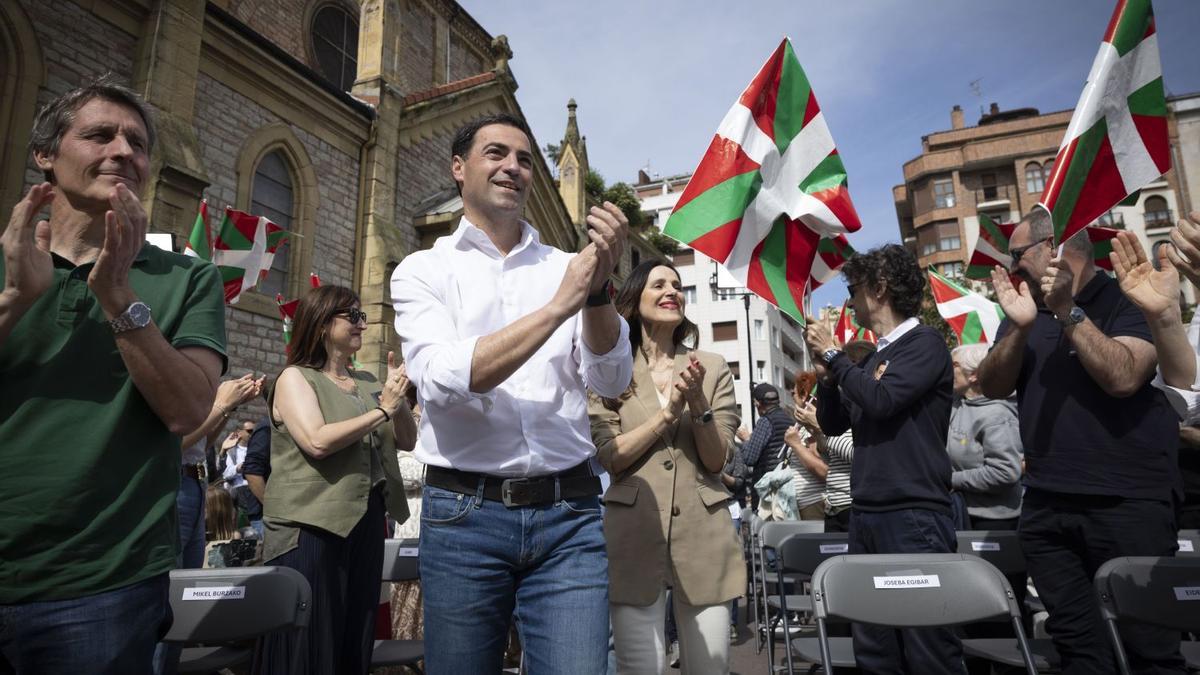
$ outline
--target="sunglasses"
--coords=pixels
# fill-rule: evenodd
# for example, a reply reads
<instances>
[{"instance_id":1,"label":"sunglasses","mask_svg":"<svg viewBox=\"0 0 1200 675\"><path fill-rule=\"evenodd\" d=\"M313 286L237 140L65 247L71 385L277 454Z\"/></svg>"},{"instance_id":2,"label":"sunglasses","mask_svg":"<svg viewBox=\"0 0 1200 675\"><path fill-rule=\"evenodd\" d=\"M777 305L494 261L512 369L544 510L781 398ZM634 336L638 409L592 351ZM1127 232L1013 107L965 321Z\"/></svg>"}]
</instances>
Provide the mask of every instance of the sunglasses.
<instances>
[{"instance_id":1,"label":"sunglasses","mask_svg":"<svg viewBox=\"0 0 1200 675\"><path fill-rule=\"evenodd\" d=\"M1018 247L1013 247L1009 249L1009 254L1012 260L1012 266L1016 266L1024 254L1042 244L1051 240L1049 236L1024 246Z\"/></svg>"},{"instance_id":2,"label":"sunglasses","mask_svg":"<svg viewBox=\"0 0 1200 675\"><path fill-rule=\"evenodd\" d=\"M366 312L357 308L351 308L351 309L335 313L335 316L343 316L349 320L353 324L357 324L361 322L366 323L368 316Z\"/></svg>"},{"instance_id":3,"label":"sunglasses","mask_svg":"<svg viewBox=\"0 0 1200 675\"><path fill-rule=\"evenodd\" d=\"M855 283L846 283L847 292L849 296L853 296L857 288L861 286L863 282L859 282Z\"/></svg>"}]
</instances>

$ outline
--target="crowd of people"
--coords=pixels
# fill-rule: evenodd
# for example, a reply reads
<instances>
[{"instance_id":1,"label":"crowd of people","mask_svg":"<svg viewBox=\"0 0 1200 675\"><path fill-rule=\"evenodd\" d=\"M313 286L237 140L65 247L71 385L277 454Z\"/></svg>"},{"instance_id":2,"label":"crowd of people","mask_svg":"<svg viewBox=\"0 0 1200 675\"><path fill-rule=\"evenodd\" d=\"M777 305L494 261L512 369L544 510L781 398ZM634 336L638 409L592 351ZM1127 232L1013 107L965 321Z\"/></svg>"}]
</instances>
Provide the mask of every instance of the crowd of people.
<instances>
[{"instance_id":1,"label":"crowd of people","mask_svg":"<svg viewBox=\"0 0 1200 675\"><path fill-rule=\"evenodd\" d=\"M169 570L259 562L299 570L312 588L312 620L300 634L273 634L256 645L254 672L366 673L372 658L385 536L419 536L420 583L395 587L396 633L424 639L426 673L499 673L515 624L528 673L660 673L667 664L667 615L673 616L683 673L728 673L730 632L747 581L740 523L758 518L822 520L827 531L848 533L850 553L949 553L961 529L1016 530L1065 673L1113 672L1113 659L1090 584L1102 562L1123 555L1173 555L1177 528L1197 521L1181 476L1195 475L1200 382L1196 364L1200 321L1183 326L1178 274L1200 285L1200 214L1182 222L1153 262L1127 232L1114 242L1115 279L1097 271L1087 237L1074 237L1056 252L1048 217L1036 210L1011 235L1012 269L996 269L991 280L1006 317L993 346L947 347L940 333L918 321L925 275L903 246L886 245L851 258L842 269L858 322L881 338L840 344L828 321L809 320L804 333L814 368L797 374L788 402L770 383L752 389L758 423L741 427L730 368L719 355L700 350L678 271L657 260L636 266L612 289L629 223L608 203L589 209L587 245L576 255L547 247L521 215L531 187L535 147L522 120L500 113L469 122L454 137L449 171L462 196L464 214L455 232L401 261L389 283L402 354L389 353L382 378L353 365L369 318L355 292L339 285L322 285L300 299L284 370L220 380L228 362L220 278L214 266L144 244L148 218L140 203L156 133L151 116L133 93L103 80L55 98L37 117L30 151L45 178L17 204L1 240L0 373L0 673L171 673L180 650L158 642L170 624ZM961 644L951 628L904 629L855 624L854 655L864 672L965 673ZM1184 672L1177 633L1135 625L1121 631L1136 672ZM243 420L237 409L262 397L267 413Z\"/></svg>"}]
</instances>

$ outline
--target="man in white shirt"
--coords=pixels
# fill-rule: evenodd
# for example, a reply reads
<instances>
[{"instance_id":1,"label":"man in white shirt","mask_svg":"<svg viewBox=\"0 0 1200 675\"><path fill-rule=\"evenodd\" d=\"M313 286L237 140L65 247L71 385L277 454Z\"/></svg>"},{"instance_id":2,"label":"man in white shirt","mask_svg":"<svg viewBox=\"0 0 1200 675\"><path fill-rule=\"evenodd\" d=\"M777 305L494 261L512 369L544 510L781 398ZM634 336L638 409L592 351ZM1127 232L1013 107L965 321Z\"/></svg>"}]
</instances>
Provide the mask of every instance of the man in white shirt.
<instances>
[{"instance_id":1,"label":"man in white shirt","mask_svg":"<svg viewBox=\"0 0 1200 675\"><path fill-rule=\"evenodd\" d=\"M428 466L423 497L420 560L424 594L426 671L431 674L500 672L509 624L515 615L530 672L604 673L608 638L607 563L599 509L600 484L587 462L594 453L586 411L587 388L604 397L617 397L628 388L633 373L627 325L611 305L608 281L623 248L628 223L616 206L593 207L587 218L591 243L574 256L544 245L521 214L532 183L532 137L521 120L501 113L472 122L456 132L450 169L462 195L464 215L456 232L405 258L392 275L391 290L405 361L423 410L416 457Z\"/></svg>"}]
</instances>

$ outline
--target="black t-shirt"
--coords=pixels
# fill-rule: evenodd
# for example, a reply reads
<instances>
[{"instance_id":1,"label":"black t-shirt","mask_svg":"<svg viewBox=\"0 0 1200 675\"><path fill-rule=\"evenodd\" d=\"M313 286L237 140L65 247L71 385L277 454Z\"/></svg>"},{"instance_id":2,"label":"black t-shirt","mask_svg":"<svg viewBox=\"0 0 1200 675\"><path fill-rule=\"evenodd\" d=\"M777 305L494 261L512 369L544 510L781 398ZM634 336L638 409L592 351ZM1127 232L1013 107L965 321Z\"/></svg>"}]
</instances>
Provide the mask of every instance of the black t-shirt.
<instances>
[{"instance_id":1,"label":"black t-shirt","mask_svg":"<svg viewBox=\"0 0 1200 675\"><path fill-rule=\"evenodd\" d=\"M1134 395L1124 398L1111 397L1089 376L1060 324L1049 310L1040 308L1028 338L1017 383L1018 410L1026 463L1025 483L1027 487L1060 493L1106 495L1171 501L1172 493L1179 494L1177 466L1178 419L1163 394L1146 380ZM1144 314L1122 294L1116 281L1100 272L1075 296L1075 302L1107 337L1127 336L1153 342ZM1007 334L1011 325L1006 319L999 328L997 342Z\"/></svg>"}]
</instances>

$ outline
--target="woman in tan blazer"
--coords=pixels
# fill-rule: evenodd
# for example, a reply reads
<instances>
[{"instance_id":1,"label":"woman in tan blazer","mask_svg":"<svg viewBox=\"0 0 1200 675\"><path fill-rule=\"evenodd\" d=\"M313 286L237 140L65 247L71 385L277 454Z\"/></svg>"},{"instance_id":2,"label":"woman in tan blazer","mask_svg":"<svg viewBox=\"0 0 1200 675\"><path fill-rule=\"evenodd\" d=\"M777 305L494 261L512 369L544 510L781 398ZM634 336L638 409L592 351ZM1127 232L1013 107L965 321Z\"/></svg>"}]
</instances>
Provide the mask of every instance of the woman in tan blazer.
<instances>
[{"instance_id":1,"label":"woman in tan blazer","mask_svg":"<svg viewBox=\"0 0 1200 675\"><path fill-rule=\"evenodd\" d=\"M733 434L739 423L730 370L720 355L688 350L696 345L697 329L684 315L684 298L678 273L669 265L652 261L636 266L616 297L617 309L627 321L634 354L634 372L630 388L616 400L592 398L589 407L592 433L600 462L613 478L605 497L604 527L609 561L610 605L619 673L662 673L665 659L664 619L667 586L672 586L683 673L728 673L730 600L740 595L747 582L741 548L726 505L733 498L718 478L732 448Z\"/></svg>"}]
</instances>

